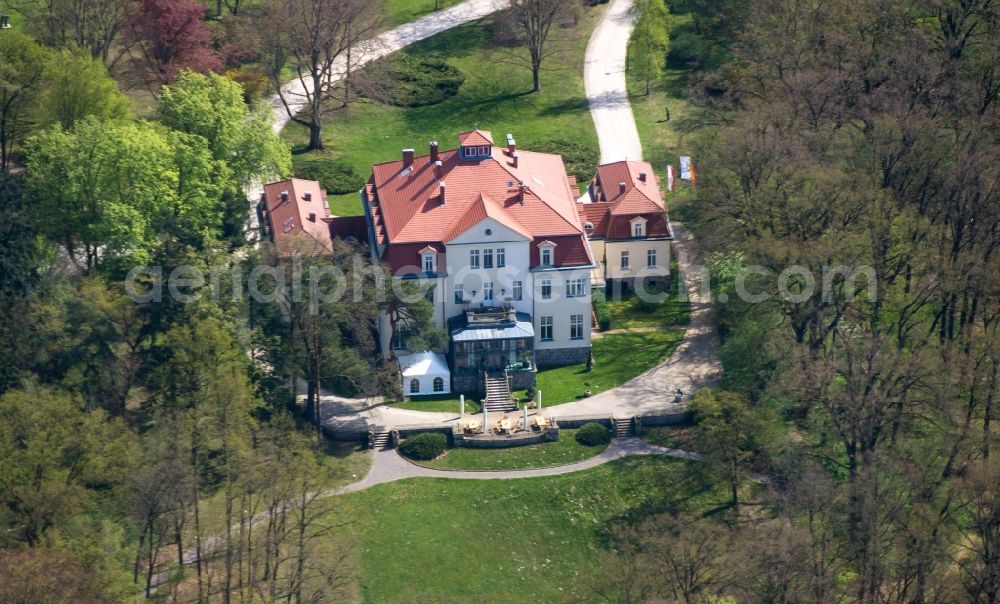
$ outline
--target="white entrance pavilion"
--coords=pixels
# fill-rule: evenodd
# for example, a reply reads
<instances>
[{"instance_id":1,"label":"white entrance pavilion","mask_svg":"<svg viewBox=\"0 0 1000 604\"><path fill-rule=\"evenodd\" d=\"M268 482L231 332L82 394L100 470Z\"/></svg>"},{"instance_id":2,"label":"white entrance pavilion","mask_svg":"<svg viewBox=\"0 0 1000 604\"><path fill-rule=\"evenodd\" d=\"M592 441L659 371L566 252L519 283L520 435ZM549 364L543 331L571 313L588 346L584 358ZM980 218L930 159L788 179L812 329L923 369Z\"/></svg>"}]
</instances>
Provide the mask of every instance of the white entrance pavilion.
<instances>
[{"instance_id":1,"label":"white entrance pavilion","mask_svg":"<svg viewBox=\"0 0 1000 604\"><path fill-rule=\"evenodd\" d=\"M451 392L450 370L444 355L428 351L398 356L402 378L402 388L405 396L413 396L447 394Z\"/></svg>"}]
</instances>

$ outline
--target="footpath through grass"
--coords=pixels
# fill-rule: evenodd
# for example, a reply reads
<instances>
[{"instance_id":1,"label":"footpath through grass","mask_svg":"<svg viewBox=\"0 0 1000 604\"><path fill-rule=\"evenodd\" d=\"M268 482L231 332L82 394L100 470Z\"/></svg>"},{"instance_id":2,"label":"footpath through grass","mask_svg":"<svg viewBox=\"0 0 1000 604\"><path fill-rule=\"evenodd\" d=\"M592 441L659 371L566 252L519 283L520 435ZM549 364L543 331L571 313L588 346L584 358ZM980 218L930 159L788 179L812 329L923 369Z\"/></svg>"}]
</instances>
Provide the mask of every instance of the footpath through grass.
<instances>
[{"instance_id":1,"label":"footpath through grass","mask_svg":"<svg viewBox=\"0 0 1000 604\"><path fill-rule=\"evenodd\" d=\"M451 448L440 458L430 461L414 462L420 465L437 469L458 470L515 470L550 467L575 463L598 455L606 449L608 445L588 446L582 445L575 440L576 430L560 429L559 441L501 449L478 449L465 447Z\"/></svg>"},{"instance_id":2,"label":"footpath through grass","mask_svg":"<svg viewBox=\"0 0 1000 604\"><path fill-rule=\"evenodd\" d=\"M442 149L456 148L458 132L478 127L493 132L495 140L501 144L506 133L513 133L520 147L529 150L575 153L583 157L572 163L583 178L590 178L598 157L598 145L593 123L589 115L582 79L584 51L591 32L605 7L582 7L578 25L560 28L554 33L564 39L565 51L547 58L542 76L542 93L531 93L531 70L518 63L526 56L523 49L506 47L494 41L498 26L493 17L459 26L402 49L400 53L424 60L443 61L459 70L466 78L456 95L437 104L408 108L361 100L332 112L324 128L325 156L344 161L360 176L359 188L370 173L372 164L399 159L402 148L413 147L419 155L426 152L429 141L438 140ZM331 213L338 215L357 215L362 212L358 193L330 195ZM306 129L291 122L282 132L282 137L294 147L302 147L308 139Z\"/></svg>"},{"instance_id":3,"label":"footpath through grass","mask_svg":"<svg viewBox=\"0 0 1000 604\"><path fill-rule=\"evenodd\" d=\"M361 600L369 602L587 602L598 601L594 588L601 580L602 533L612 521L623 516L666 511L704 512L727 501L724 485L708 482L697 463L658 457L621 459L586 471L545 478L510 480L484 480L413 479L379 486L343 497L336 521L356 545L353 554L360 578L357 588Z\"/></svg>"}]
</instances>

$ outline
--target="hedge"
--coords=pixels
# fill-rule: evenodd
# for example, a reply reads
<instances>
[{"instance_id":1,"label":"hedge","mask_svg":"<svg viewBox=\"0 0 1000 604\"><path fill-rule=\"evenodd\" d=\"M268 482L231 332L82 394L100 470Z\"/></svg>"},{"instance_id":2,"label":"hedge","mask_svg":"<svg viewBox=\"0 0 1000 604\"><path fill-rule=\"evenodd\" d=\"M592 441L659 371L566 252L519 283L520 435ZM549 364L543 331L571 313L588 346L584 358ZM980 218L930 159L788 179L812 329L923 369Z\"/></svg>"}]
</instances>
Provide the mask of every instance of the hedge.
<instances>
[{"instance_id":1,"label":"hedge","mask_svg":"<svg viewBox=\"0 0 1000 604\"><path fill-rule=\"evenodd\" d=\"M447 444L447 439L445 435L437 432L426 432L405 439L398 449L406 457L416 460L431 460L436 458L442 454L446 448Z\"/></svg>"},{"instance_id":2,"label":"hedge","mask_svg":"<svg viewBox=\"0 0 1000 604\"><path fill-rule=\"evenodd\" d=\"M587 446L592 446L605 445L609 443L611 438L610 431L602 425L597 423L587 423L578 430L575 435L576 441L582 445Z\"/></svg>"},{"instance_id":3,"label":"hedge","mask_svg":"<svg viewBox=\"0 0 1000 604\"><path fill-rule=\"evenodd\" d=\"M612 325L612 318L610 308L607 303L605 294L603 290L597 290L593 292L592 303L592 307L598 323L600 331L606 331L610 329Z\"/></svg>"}]
</instances>

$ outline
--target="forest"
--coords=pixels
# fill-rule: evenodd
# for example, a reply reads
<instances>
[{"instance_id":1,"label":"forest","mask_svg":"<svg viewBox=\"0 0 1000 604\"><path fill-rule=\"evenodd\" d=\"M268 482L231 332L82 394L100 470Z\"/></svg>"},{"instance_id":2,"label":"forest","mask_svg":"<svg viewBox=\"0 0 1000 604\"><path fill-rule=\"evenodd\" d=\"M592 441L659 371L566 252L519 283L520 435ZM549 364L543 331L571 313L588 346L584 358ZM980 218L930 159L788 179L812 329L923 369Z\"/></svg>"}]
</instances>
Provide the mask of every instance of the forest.
<instances>
[{"instance_id":1,"label":"forest","mask_svg":"<svg viewBox=\"0 0 1000 604\"><path fill-rule=\"evenodd\" d=\"M688 93L700 109L683 124L700 155L698 193L678 202L672 215L695 229L711 280L725 376L718 390L693 404L696 419L704 418L699 438L720 460L767 478L770 497L713 516L693 519L667 514L639 523L639 545L624 546L614 563L641 578L621 601L643 601L655 593L692 603L725 596L740 602L997 602L1000 595L1000 466L996 451L1000 300L1000 12L992 1L826 1L767 0L751 2L687 2L695 21L673 35L671 57L694 66Z\"/></svg>"}]
</instances>

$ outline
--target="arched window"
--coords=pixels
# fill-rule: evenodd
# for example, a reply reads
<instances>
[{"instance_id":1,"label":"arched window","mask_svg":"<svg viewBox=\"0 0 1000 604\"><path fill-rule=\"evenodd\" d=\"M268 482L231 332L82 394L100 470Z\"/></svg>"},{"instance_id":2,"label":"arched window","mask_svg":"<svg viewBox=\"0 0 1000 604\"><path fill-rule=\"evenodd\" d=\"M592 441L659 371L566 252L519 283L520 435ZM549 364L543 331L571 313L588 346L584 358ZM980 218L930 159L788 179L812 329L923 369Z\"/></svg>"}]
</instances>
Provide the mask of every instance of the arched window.
<instances>
[{"instance_id":1,"label":"arched window","mask_svg":"<svg viewBox=\"0 0 1000 604\"><path fill-rule=\"evenodd\" d=\"M420 384L419 380L414 378L410 380L409 390L411 394L415 394L420 393Z\"/></svg>"},{"instance_id":2,"label":"arched window","mask_svg":"<svg viewBox=\"0 0 1000 604\"><path fill-rule=\"evenodd\" d=\"M444 388L444 381L442 377L436 377L433 381L433 392L443 392Z\"/></svg>"}]
</instances>

